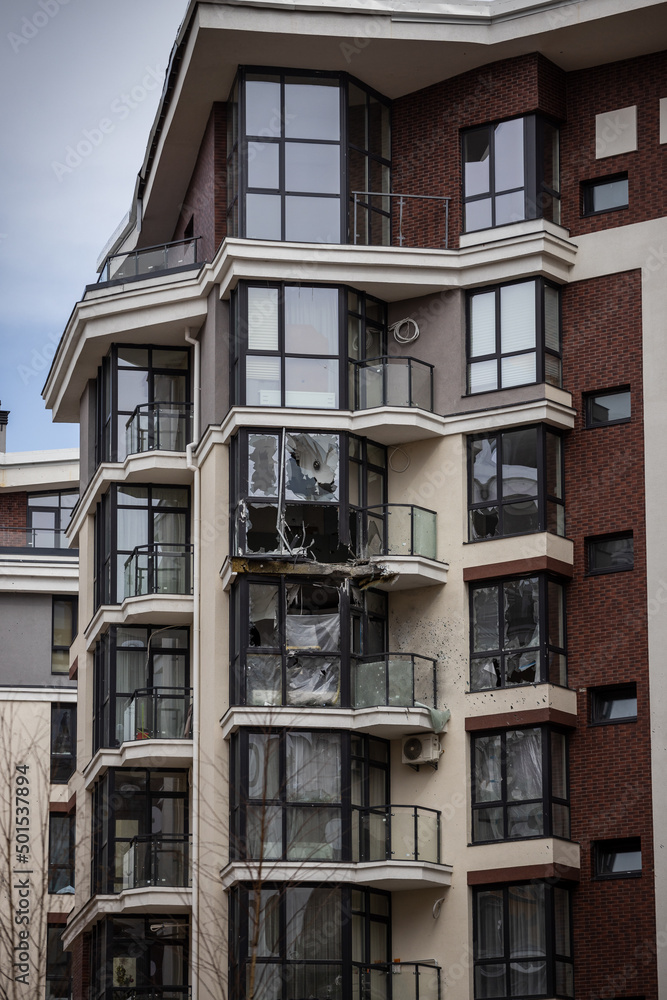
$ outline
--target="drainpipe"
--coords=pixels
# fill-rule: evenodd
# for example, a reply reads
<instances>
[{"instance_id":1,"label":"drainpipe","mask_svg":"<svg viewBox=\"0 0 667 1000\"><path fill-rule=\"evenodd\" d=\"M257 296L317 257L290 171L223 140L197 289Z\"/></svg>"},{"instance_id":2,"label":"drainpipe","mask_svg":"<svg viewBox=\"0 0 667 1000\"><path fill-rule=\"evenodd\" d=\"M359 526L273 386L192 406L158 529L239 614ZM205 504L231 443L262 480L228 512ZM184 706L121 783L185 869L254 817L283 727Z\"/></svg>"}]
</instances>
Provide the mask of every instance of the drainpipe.
<instances>
[{"instance_id":1,"label":"drainpipe","mask_svg":"<svg viewBox=\"0 0 667 1000\"><path fill-rule=\"evenodd\" d=\"M200 437L201 380L200 368L201 347L199 339L191 335L191 328L185 327L185 341L194 347L194 382L192 440L186 447L187 468L193 471L193 603L192 674L193 701L192 724L193 752L192 779L193 803L192 826L192 847L191 852L193 917L197 912L197 920L193 920L193 929L191 940L192 1000L197 1000L198 995L199 941L199 879L198 875L199 853L199 801L195 802L199 787L199 731L200 709L200 579L200 469L194 453Z\"/></svg>"}]
</instances>

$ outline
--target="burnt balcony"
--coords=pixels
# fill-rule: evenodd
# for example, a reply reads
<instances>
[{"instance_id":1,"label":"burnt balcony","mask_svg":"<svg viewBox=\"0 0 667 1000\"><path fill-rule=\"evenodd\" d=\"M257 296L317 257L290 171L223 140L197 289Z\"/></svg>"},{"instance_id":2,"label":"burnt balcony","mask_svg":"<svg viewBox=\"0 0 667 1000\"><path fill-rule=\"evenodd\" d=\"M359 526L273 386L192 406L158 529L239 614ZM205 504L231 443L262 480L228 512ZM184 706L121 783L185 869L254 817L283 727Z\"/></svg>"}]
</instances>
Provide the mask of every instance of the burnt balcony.
<instances>
[{"instance_id":1,"label":"burnt balcony","mask_svg":"<svg viewBox=\"0 0 667 1000\"><path fill-rule=\"evenodd\" d=\"M155 543L136 547L124 563L124 599L152 594L187 595L192 594L193 562L193 545L170 543Z\"/></svg>"},{"instance_id":2,"label":"burnt balcony","mask_svg":"<svg viewBox=\"0 0 667 1000\"><path fill-rule=\"evenodd\" d=\"M187 835L161 835L159 836L137 836L132 839L122 859L123 875L123 890L158 886L179 888L191 886L191 838Z\"/></svg>"},{"instance_id":3,"label":"burnt balcony","mask_svg":"<svg viewBox=\"0 0 667 1000\"><path fill-rule=\"evenodd\" d=\"M137 405L126 424L126 454L130 455L152 451L161 451L184 452L188 443L192 440L192 404L180 402L155 402Z\"/></svg>"},{"instance_id":4,"label":"burnt balcony","mask_svg":"<svg viewBox=\"0 0 667 1000\"><path fill-rule=\"evenodd\" d=\"M408 356L383 356L350 363L350 378L351 408L355 410L364 410L383 406L414 407L433 412L434 405L433 386L433 365Z\"/></svg>"},{"instance_id":5,"label":"burnt balcony","mask_svg":"<svg viewBox=\"0 0 667 1000\"><path fill-rule=\"evenodd\" d=\"M135 690L122 707L122 741L126 742L139 740L162 739L191 739L191 723L192 689L180 687L153 687Z\"/></svg>"},{"instance_id":6,"label":"burnt balcony","mask_svg":"<svg viewBox=\"0 0 667 1000\"><path fill-rule=\"evenodd\" d=\"M198 263L198 243L201 237L197 237L148 247L128 252L111 255L107 258L100 273L98 283L133 280L147 277L164 272L190 268Z\"/></svg>"}]
</instances>

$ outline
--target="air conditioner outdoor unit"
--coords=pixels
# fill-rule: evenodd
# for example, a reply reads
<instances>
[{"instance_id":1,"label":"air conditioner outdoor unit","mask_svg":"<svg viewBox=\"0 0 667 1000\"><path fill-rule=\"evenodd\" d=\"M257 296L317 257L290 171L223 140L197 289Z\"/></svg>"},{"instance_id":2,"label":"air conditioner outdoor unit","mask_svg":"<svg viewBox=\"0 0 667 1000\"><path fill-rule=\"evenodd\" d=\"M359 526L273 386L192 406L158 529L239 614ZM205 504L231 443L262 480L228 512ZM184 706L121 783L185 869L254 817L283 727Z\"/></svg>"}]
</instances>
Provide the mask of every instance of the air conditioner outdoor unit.
<instances>
[{"instance_id":1,"label":"air conditioner outdoor unit","mask_svg":"<svg viewBox=\"0 0 667 1000\"><path fill-rule=\"evenodd\" d=\"M413 765L424 763L437 763L442 752L439 737L433 734L422 736L411 736L404 739L402 746L402 762Z\"/></svg>"}]
</instances>

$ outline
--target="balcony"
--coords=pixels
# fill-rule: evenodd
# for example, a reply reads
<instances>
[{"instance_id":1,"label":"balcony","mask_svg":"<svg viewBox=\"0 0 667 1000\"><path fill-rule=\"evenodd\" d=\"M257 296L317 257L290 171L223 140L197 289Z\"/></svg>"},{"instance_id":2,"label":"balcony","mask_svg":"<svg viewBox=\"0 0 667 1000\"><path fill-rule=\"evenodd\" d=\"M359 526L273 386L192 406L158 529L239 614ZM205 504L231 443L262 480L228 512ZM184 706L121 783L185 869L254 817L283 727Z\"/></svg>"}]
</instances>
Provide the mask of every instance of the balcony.
<instances>
[{"instance_id":1,"label":"balcony","mask_svg":"<svg viewBox=\"0 0 667 1000\"><path fill-rule=\"evenodd\" d=\"M58 529L50 527L24 527L4 526L0 525L0 550L12 551L30 549L52 553L56 550L58 555L67 556L77 559L79 550L68 548L65 529Z\"/></svg>"},{"instance_id":2,"label":"balcony","mask_svg":"<svg viewBox=\"0 0 667 1000\"><path fill-rule=\"evenodd\" d=\"M160 886L171 887L191 887L191 837L179 835L155 837L149 836L137 836L130 841L128 849L122 858L123 876L123 890Z\"/></svg>"},{"instance_id":3,"label":"balcony","mask_svg":"<svg viewBox=\"0 0 667 1000\"><path fill-rule=\"evenodd\" d=\"M378 246L406 246L414 247L431 246L434 240L430 232L433 225L433 206L418 203L429 202L439 202L443 210L439 240L437 244L440 248L448 249L450 196L427 195L380 191L351 191L353 244L366 244ZM390 226L386 225L377 228L377 237L370 240L364 235L366 218L370 209L385 205L385 198L388 203L393 199L398 199L398 212L393 204L395 237L390 240L389 235Z\"/></svg>"},{"instance_id":4,"label":"balcony","mask_svg":"<svg viewBox=\"0 0 667 1000\"><path fill-rule=\"evenodd\" d=\"M385 805L376 807L352 807L352 858L353 862L409 861L419 863L440 864L441 815L439 811L424 807L396 805Z\"/></svg>"},{"instance_id":5,"label":"balcony","mask_svg":"<svg viewBox=\"0 0 667 1000\"><path fill-rule=\"evenodd\" d=\"M126 454L130 455L153 451L184 452L187 444L191 441L192 413L192 403L165 403L156 402L138 405L133 412L126 424Z\"/></svg>"},{"instance_id":6,"label":"balcony","mask_svg":"<svg viewBox=\"0 0 667 1000\"><path fill-rule=\"evenodd\" d=\"M122 709L123 742L157 739L191 739L191 723L192 689L179 687L154 687L136 690L126 702Z\"/></svg>"},{"instance_id":7,"label":"balcony","mask_svg":"<svg viewBox=\"0 0 667 1000\"><path fill-rule=\"evenodd\" d=\"M372 997L376 1000L409 1000L440 1000L441 995L440 976L440 967L424 962L403 962L397 961L391 964L383 964L375 963L369 966L353 965L352 995L356 997Z\"/></svg>"},{"instance_id":8,"label":"balcony","mask_svg":"<svg viewBox=\"0 0 667 1000\"><path fill-rule=\"evenodd\" d=\"M350 405L353 410L365 410L384 406L407 407L414 407L433 412L434 405L433 392L433 365L408 356L384 356L350 363Z\"/></svg>"},{"instance_id":9,"label":"balcony","mask_svg":"<svg viewBox=\"0 0 667 1000\"><path fill-rule=\"evenodd\" d=\"M182 269L197 264L197 245L200 237L148 247L126 253L113 254L107 258L101 271L98 283L116 281L124 281L146 277L169 270Z\"/></svg>"},{"instance_id":10,"label":"balcony","mask_svg":"<svg viewBox=\"0 0 667 1000\"><path fill-rule=\"evenodd\" d=\"M380 556L418 556L435 561L437 551L436 512L410 504L384 504L365 508L358 512L360 528L358 535L359 555L363 558L370 558Z\"/></svg>"},{"instance_id":11,"label":"balcony","mask_svg":"<svg viewBox=\"0 0 667 1000\"><path fill-rule=\"evenodd\" d=\"M385 653L380 655L353 658L351 664L351 704L354 709L377 707L422 707L437 708L437 698L436 661L420 654L400 653Z\"/></svg>"},{"instance_id":12,"label":"balcony","mask_svg":"<svg viewBox=\"0 0 667 1000\"><path fill-rule=\"evenodd\" d=\"M191 1000L191 988L187 986L150 986L144 987L132 985L117 987L107 987L106 991L101 995L101 1000Z\"/></svg>"},{"instance_id":13,"label":"balcony","mask_svg":"<svg viewBox=\"0 0 667 1000\"><path fill-rule=\"evenodd\" d=\"M192 577L193 549L192 545L169 543L156 543L151 545L142 545L135 548L124 564L124 599L152 594L192 595Z\"/></svg>"}]
</instances>

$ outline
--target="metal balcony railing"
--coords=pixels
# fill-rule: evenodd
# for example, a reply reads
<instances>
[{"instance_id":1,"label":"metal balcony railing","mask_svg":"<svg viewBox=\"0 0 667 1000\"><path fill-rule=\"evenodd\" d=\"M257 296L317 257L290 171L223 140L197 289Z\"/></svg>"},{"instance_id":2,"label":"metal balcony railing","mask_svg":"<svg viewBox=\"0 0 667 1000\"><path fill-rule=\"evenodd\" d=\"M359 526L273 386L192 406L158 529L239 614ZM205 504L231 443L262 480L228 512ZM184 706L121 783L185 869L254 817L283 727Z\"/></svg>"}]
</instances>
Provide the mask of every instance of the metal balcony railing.
<instances>
[{"instance_id":1,"label":"metal balcony railing","mask_svg":"<svg viewBox=\"0 0 667 1000\"><path fill-rule=\"evenodd\" d=\"M64 529L36 527L17 527L0 525L0 548L53 549L63 550L60 554L77 558L78 550L68 548Z\"/></svg>"},{"instance_id":2,"label":"metal balcony railing","mask_svg":"<svg viewBox=\"0 0 667 1000\"><path fill-rule=\"evenodd\" d=\"M399 861L411 861L419 863L440 863L441 812L425 807L392 804L374 807L352 807L352 862Z\"/></svg>"},{"instance_id":3,"label":"metal balcony railing","mask_svg":"<svg viewBox=\"0 0 667 1000\"><path fill-rule=\"evenodd\" d=\"M405 504L382 504L358 510L359 528L357 536L360 558L370 558L375 556L408 555L436 559L437 549L437 516L434 511L413 505Z\"/></svg>"},{"instance_id":4,"label":"metal balcony railing","mask_svg":"<svg viewBox=\"0 0 667 1000\"><path fill-rule=\"evenodd\" d=\"M156 987L152 986L147 987L137 986L127 983L129 985L108 987L102 995L103 1000L191 1000L191 986L171 986L165 985Z\"/></svg>"},{"instance_id":5,"label":"metal balcony railing","mask_svg":"<svg viewBox=\"0 0 667 1000\"><path fill-rule=\"evenodd\" d=\"M353 964L353 973L352 996L368 1000L434 1000L441 1000L440 967L430 963L420 962L395 962L391 964L377 963L370 965Z\"/></svg>"},{"instance_id":6,"label":"metal balcony railing","mask_svg":"<svg viewBox=\"0 0 667 1000\"><path fill-rule=\"evenodd\" d=\"M197 237L148 247L133 251L111 255L106 259L97 282L103 282L150 276L153 273L186 266L197 263L197 243L201 237Z\"/></svg>"},{"instance_id":7,"label":"metal balcony railing","mask_svg":"<svg viewBox=\"0 0 667 1000\"><path fill-rule=\"evenodd\" d=\"M412 707L417 703L435 708L437 704L436 660L417 654L388 652L383 654L352 658L350 683L351 705L356 709L375 706Z\"/></svg>"},{"instance_id":8,"label":"metal balcony railing","mask_svg":"<svg viewBox=\"0 0 667 1000\"><path fill-rule=\"evenodd\" d=\"M137 546L124 563L124 598L153 594L167 594L188 595L192 593L192 575L193 549L192 545L169 543L155 543L157 544Z\"/></svg>"},{"instance_id":9,"label":"metal balcony railing","mask_svg":"<svg viewBox=\"0 0 667 1000\"><path fill-rule=\"evenodd\" d=\"M414 407L433 412L434 405L433 388L433 365L408 356L383 356L366 360L350 362L351 384L351 405L354 410L363 410L383 406Z\"/></svg>"},{"instance_id":10,"label":"metal balcony railing","mask_svg":"<svg viewBox=\"0 0 667 1000\"><path fill-rule=\"evenodd\" d=\"M189 887L191 883L191 838L186 835L162 835L158 837L146 836L137 836L130 841L128 850L123 856L123 889L141 888L150 886Z\"/></svg>"},{"instance_id":11,"label":"metal balcony railing","mask_svg":"<svg viewBox=\"0 0 667 1000\"><path fill-rule=\"evenodd\" d=\"M150 739L191 739L191 719L192 689L181 687L155 687L135 690L122 709L123 742Z\"/></svg>"},{"instance_id":12,"label":"metal balcony railing","mask_svg":"<svg viewBox=\"0 0 667 1000\"><path fill-rule=\"evenodd\" d=\"M378 211L378 199L398 199L398 245L402 247L406 242L407 238L404 232L406 202L425 201L441 202L444 206L444 237L442 241L443 248L448 249L449 209L450 197L431 195L424 195L404 194L396 192L360 191L351 191L351 197L353 201L353 216L352 241L355 245L360 242L359 233L359 218L368 210ZM412 241L410 245L419 246L426 244ZM415 225L411 219L410 224ZM375 198L375 202L369 200Z\"/></svg>"},{"instance_id":13,"label":"metal balcony railing","mask_svg":"<svg viewBox=\"0 0 667 1000\"><path fill-rule=\"evenodd\" d=\"M126 454L135 454L155 450L185 452L187 444L191 442L192 412L192 403L176 403L155 402L138 405L133 412L126 424Z\"/></svg>"}]
</instances>

